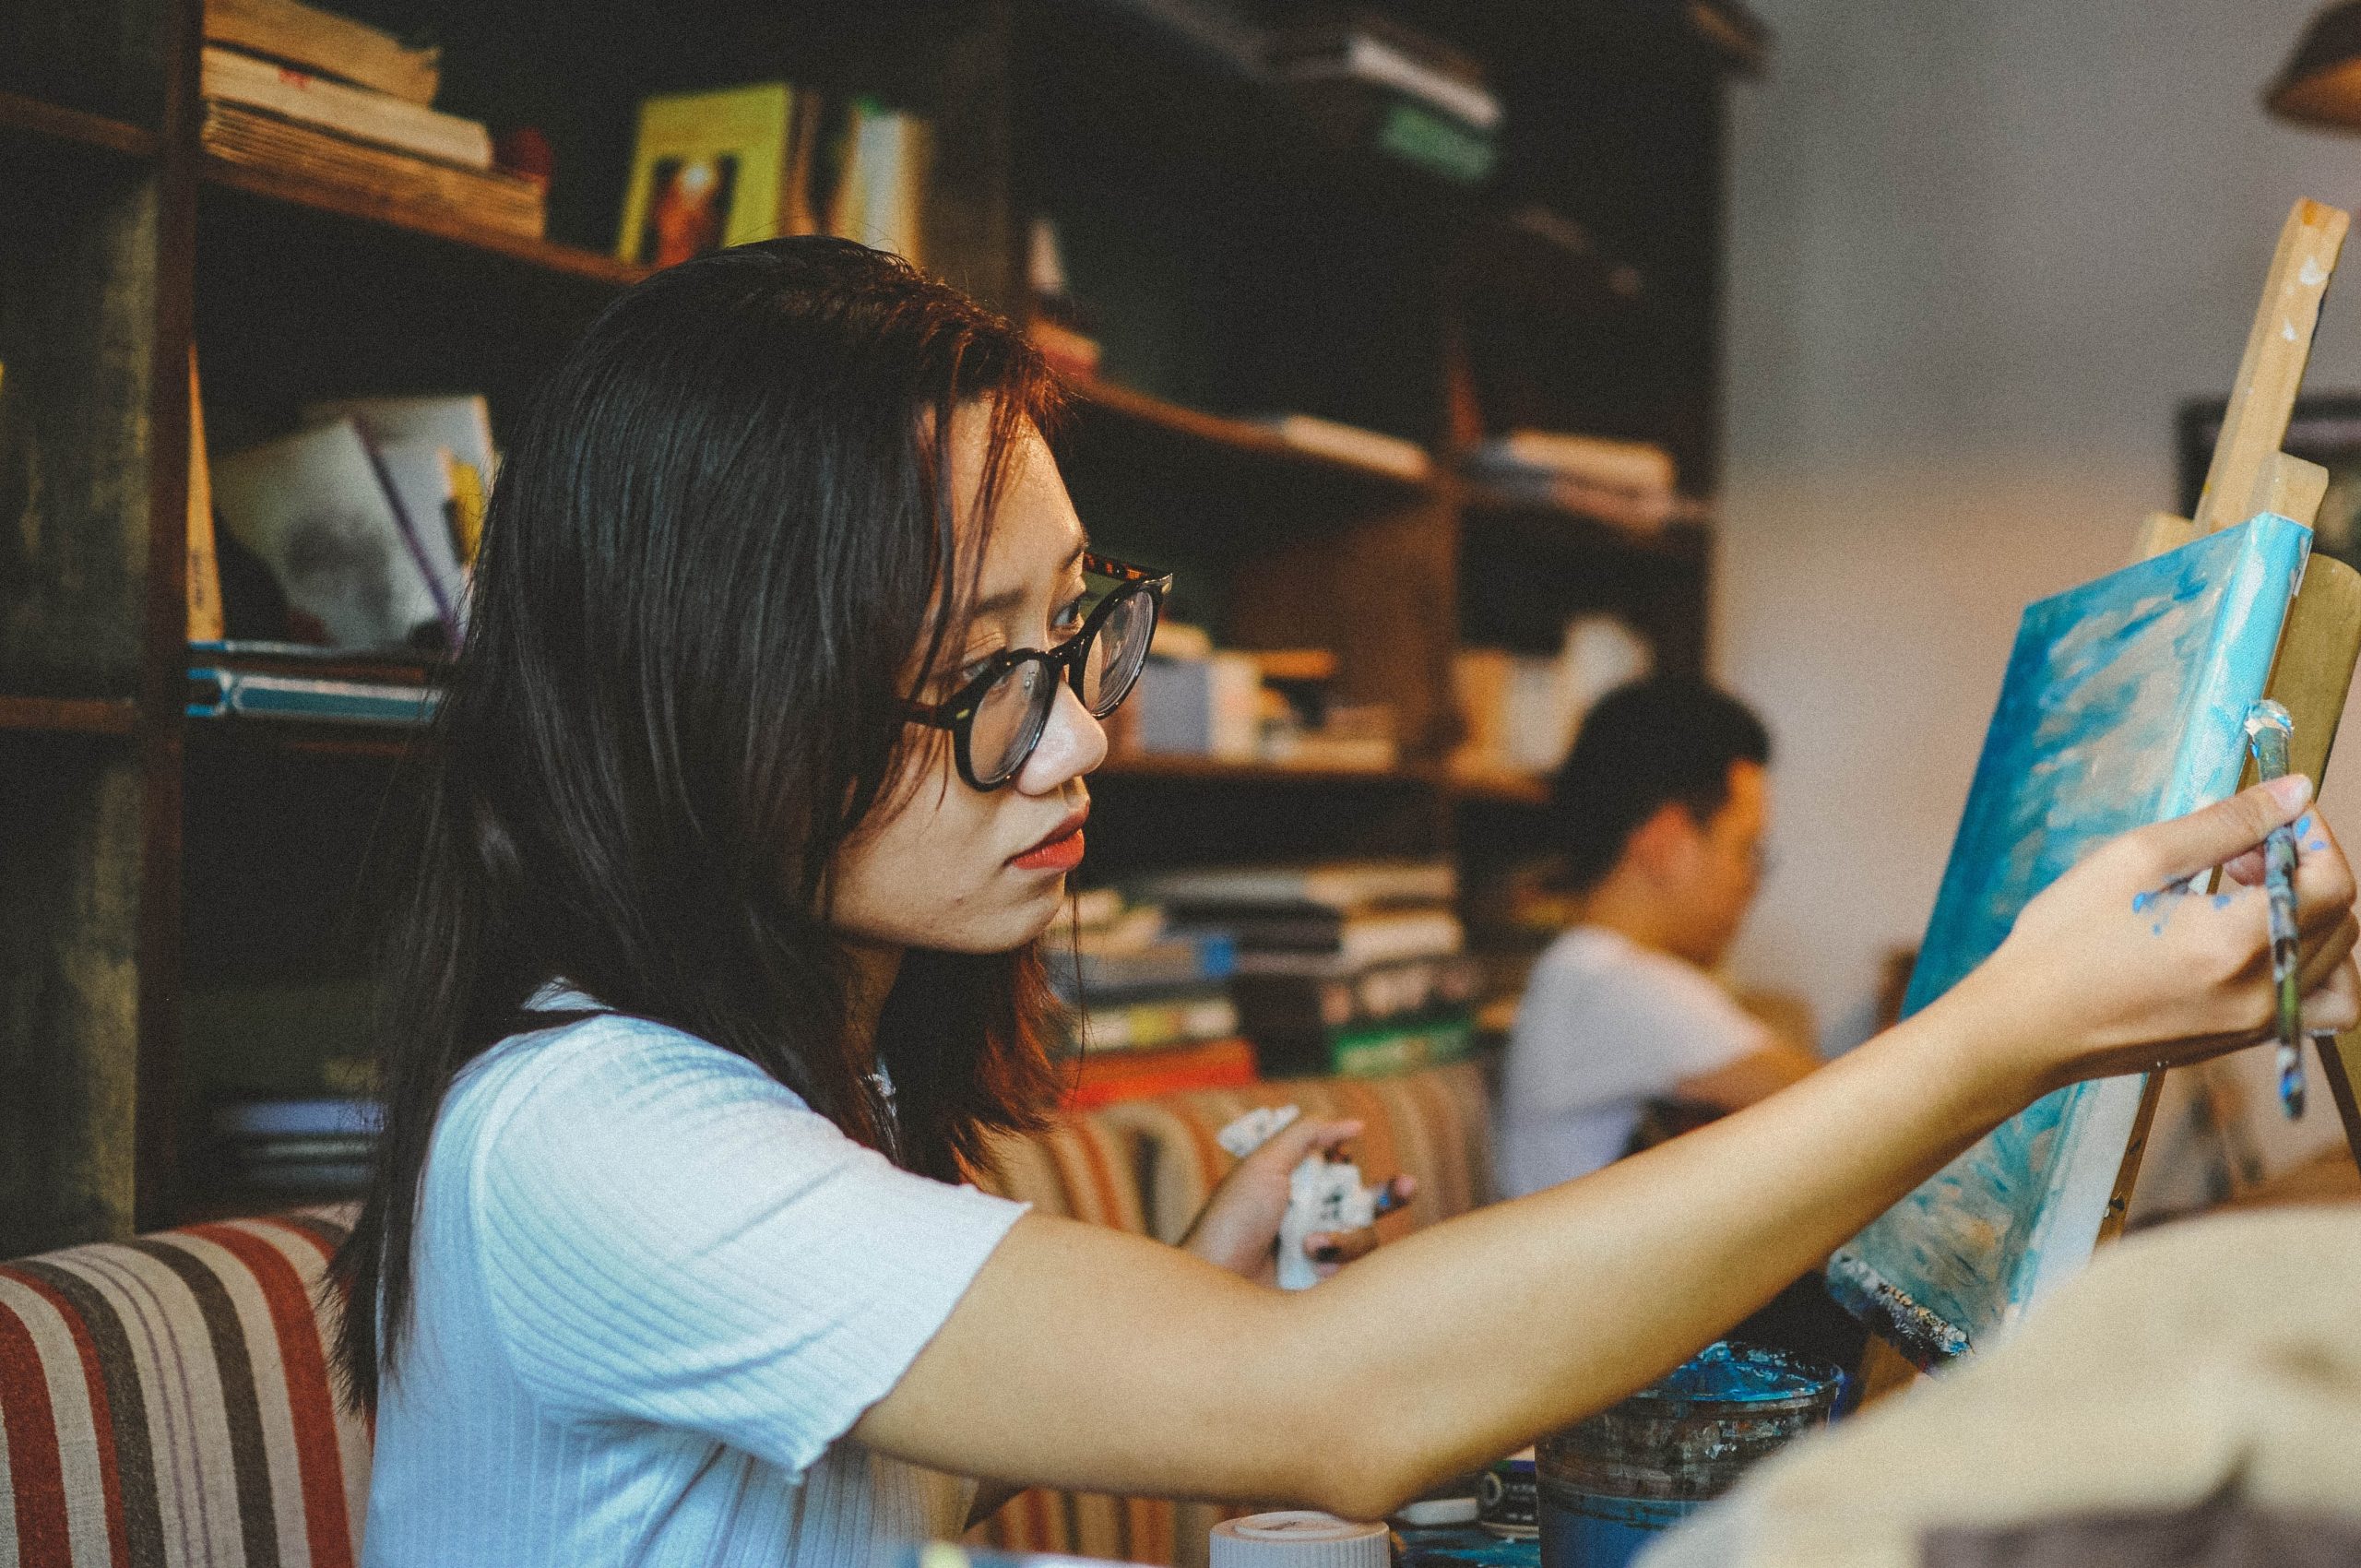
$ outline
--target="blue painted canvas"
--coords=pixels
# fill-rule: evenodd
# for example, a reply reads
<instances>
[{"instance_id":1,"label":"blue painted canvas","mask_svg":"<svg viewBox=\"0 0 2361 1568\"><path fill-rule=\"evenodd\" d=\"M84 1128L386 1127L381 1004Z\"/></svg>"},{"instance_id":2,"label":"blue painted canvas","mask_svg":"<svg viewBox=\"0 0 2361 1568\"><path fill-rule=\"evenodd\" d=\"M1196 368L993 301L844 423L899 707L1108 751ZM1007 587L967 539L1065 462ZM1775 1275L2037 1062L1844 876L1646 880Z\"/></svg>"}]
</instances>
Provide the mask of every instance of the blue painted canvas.
<instances>
[{"instance_id":1,"label":"blue painted canvas","mask_svg":"<svg viewBox=\"0 0 2361 1568\"><path fill-rule=\"evenodd\" d=\"M2027 607L1904 1004L1913 1013L1946 992L1998 947L2025 904L2101 840L2230 795L2243 771L2245 712L2264 693L2285 613L2307 562L2311 530L2270 513ZM1924 1366L1983 1345L2091 1255L2135 1120L2143 1080L2136 1075L2072 1086L2045 1098L1975 1145L1856 1237L1831 1260L1829 1277L1837 1297Z\"/></svg>"}]
</instances>

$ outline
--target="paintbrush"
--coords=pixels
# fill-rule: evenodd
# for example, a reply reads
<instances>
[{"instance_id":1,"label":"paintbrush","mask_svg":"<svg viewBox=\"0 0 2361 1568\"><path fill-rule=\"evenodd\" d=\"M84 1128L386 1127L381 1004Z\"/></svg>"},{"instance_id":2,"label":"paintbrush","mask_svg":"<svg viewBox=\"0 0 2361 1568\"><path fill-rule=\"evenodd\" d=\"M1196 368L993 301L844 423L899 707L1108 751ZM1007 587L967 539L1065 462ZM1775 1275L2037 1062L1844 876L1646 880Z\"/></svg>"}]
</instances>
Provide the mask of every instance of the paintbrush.
<instances>
[{"instance_id":1,"label":"paintbrush","mask_svg":"<svg viewBox=\"0 0 2361 1568\"><path fill-rule=\"evenodd\" d=\"M2292 1120L2302 1116L2306 1098L2299 992L2296 903L2293 884L2297 854L2296 826L2289 823L2271 831L2264 843L2264 886L2267 897L2273 984L2276 997L2277 1058L2280 1098L2284 1114ZM2283 706L2267 698L2256 703L2245 721L2245 731L2255 760L2258 780L2267 782L2286 774L2293 719Z\"/></svg>"}]
</instances>

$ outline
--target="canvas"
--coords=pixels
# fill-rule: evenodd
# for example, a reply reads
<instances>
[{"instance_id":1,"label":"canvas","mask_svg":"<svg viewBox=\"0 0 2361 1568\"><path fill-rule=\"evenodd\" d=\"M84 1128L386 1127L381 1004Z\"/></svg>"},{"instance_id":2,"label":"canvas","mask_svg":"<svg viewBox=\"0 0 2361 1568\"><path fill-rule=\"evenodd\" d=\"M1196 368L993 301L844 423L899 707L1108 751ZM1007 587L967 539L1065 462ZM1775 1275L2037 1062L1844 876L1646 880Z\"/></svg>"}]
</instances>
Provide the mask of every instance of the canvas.
<instances>
[{"instance_id":1,"label":"canvas","mask_svg":"<svg viewBox=\"0 0 2361 1568\"><path fill-rule=\"evenodd\" d=\"M2284 620L2308 556L2310 530L2268 513L2027 608L1904 1008L1914 1013L1945 992L2000 944L2024 905L2096 844L2119 833L2222 799L2236 790L2244 761L2243 717L2266 689ZM2135 1075L2072 1086L2047 1096L1976 1144L1855 1238L1831 1260L1830 1283L1842 1301L1925 1366L1986 1344L2092 1253L2133 1126L2143 1082Z\"/></svg>"}]
</instances>

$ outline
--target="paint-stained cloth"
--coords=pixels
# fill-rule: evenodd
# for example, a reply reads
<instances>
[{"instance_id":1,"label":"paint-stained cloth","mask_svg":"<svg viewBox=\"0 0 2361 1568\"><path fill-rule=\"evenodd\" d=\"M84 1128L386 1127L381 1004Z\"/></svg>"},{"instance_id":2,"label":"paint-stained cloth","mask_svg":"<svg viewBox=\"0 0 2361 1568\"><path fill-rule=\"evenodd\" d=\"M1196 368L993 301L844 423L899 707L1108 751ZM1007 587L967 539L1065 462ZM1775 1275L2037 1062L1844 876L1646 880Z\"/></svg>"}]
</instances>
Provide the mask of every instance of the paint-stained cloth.
<instances>
[{"instance_id":1,"label":"paint-stained cloth","mask_svg":"<svg viewBox=\"0 0 2361 1568\"><path fill-rule=\"evenodd\" d=\"M1775 1457L1641 1560L1657 1568L1920 1568L1933 1531L1992 1532L2086 1522L2096 1515L2140 1516L2159 1529L2212 1503L2350 1532L2361 1528L2361 1344L2353 1304L2361 1299L2361 1208L2340 1206L2225 1216L2166 1227L2110 1248L2003 1342L1962 1365ZM2142 1562L2231 1564L2247 1559L2170 1553ZM1953 1557L1950 1562L1999 1564L2011 1559Z\"/></svg>"}]
</instances>

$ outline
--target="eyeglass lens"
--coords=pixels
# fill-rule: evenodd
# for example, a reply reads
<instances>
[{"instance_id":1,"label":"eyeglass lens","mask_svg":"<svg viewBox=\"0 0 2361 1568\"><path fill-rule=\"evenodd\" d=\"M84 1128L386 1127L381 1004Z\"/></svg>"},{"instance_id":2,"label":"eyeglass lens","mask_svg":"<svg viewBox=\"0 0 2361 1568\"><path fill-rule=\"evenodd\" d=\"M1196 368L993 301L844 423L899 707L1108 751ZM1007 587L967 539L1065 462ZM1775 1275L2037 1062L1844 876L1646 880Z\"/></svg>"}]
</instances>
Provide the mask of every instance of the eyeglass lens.
<instances>
[{"instance_id":1,"label":"eyeglass lens","mask_svg":"<svg viewBox=\"0 0 2361 1568\"><path fill-rule=\"evenodd\" d=\"M1019 660L985 692L971 723L968 741L970 764L979 783L996 784L1014 775L1037 744L1054 706L1056 677L1050 663L1038 657ZM1118 599L1081 657L1078 696L1095 718L1105 718L1120 704L1136 681L1153 636L1157 607L1150 594L1134 592Z\"/></svg>"},{"instance_id":2,"label":"eyeglass lens","mask_svg":"<svg viewBox=\"0 0 2361 1568\"><path fill-rule=\"evenodd\" d=\"M1113 605L1080 664L1079 696L1093 717L1105 718L1122 700L1138 676L1152 636L1157 608L1149 593L1136 592L1123 596Z\"/></svg>"}]
</instances>

